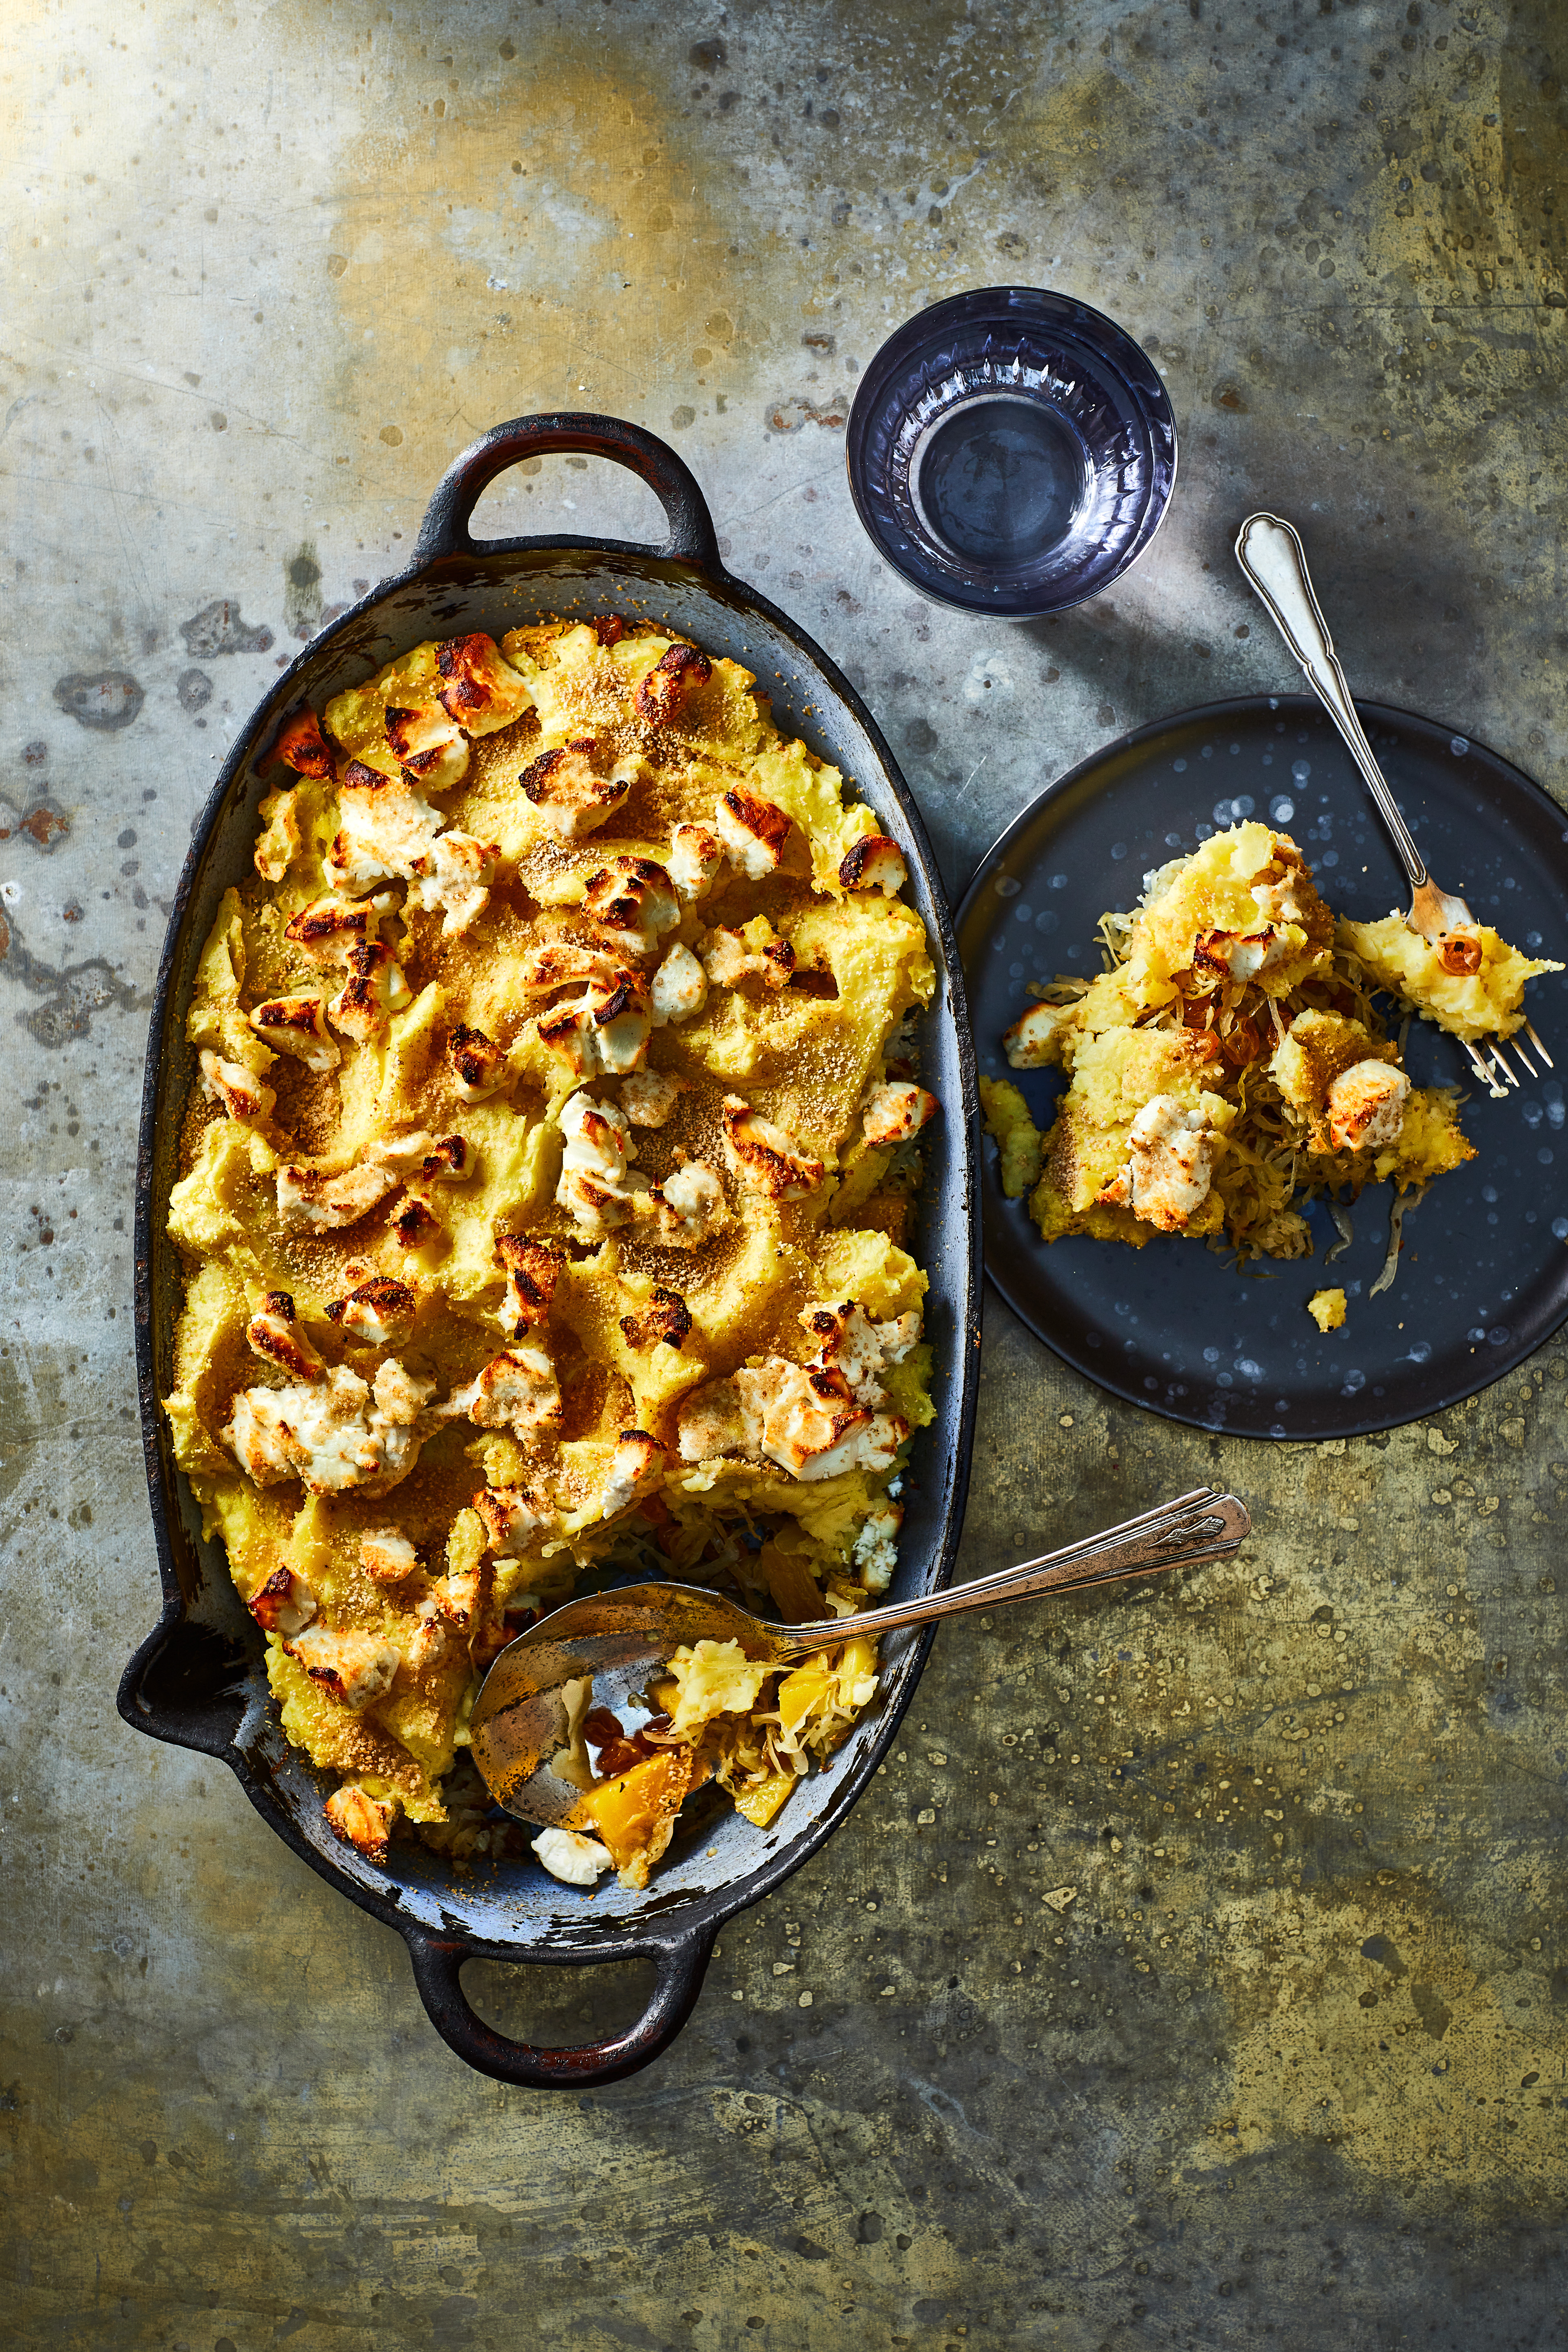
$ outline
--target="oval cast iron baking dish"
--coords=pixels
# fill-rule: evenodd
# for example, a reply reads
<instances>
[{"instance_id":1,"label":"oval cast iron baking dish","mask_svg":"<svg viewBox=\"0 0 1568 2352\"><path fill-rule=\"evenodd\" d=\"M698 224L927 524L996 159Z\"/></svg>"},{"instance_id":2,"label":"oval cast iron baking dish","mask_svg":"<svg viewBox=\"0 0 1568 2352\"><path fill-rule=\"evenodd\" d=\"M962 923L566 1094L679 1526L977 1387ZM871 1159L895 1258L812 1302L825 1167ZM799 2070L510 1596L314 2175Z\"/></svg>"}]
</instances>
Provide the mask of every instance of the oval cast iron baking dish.
<instances>
[{"instance_id":1,"label":"oval cast iron baking dish","mask_svg":"<svg viewBox=\"0 0 1568 2352\"><path fill-rule=\"evenodd\" d=\"M920 1027L923 1078L943 1105L928 1149L913 1250L930 1276L925 1329L936 1350L936 1419L913 1444L895 1598L949 1582L963 1515L977 1385L981 1267L974 1064L951 920L921 819L881 735L846 677L787 616L725 572L702 491L677 453L638 426L608 417L562 413L500 424L460 456L437 488L407 571L382 584L310 643L263 698L237 740L195 830L171 918L155 991L139 1145L135 1295L141 1418L163 1602L160 1622L130 1660L119 1691L120 1712L139 1731L221 1759L275 1832L319 1874L406 1939L418 1988L436 2028L468 2063L502 2081L540 2088L594 2086L631 2074L662 2053L689 2017L721 1922L780 1885L842 1822L891 1742L929 1651L930 1632L885 1641L879 1694L847 1741L764 1832L717 1806L681 1832L646 1895L603 1888L591 1900L559 1885L531 1861L457 1871L432 1851L397 1843L379 1866L338 1840L325 1822L314 1768L284 1740L262 1665L262 1643L174 1463L160 1399L170 1389L182 1267L164 1227L194 1061L184 1034L196 961L224 890L249 873L260 797L282 777L270 751L282 718L359 682L418 641L609 609L658 622L754 671L785 737L798 734L841 770L903 850L939 976L935 997ZM667 545L532 538L475 543L468 524L481 492L510 465L545 452L584 452L626 464L654 488L670 525ZM458 1971L468 1957L532 1963L651 1959L657 1977L647 2010L629 2031L601 2042L555 2050L516 2042L486 2025L465 1999Z\"/></svg>"}]
</instances>

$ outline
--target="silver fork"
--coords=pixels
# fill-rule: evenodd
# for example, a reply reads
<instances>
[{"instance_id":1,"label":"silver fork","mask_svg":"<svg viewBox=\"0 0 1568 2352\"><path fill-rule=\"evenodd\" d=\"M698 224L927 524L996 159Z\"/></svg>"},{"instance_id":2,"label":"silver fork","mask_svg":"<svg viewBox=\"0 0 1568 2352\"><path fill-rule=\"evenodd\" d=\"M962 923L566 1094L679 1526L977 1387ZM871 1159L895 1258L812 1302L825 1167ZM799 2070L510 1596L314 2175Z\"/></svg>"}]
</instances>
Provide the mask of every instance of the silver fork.
<instances>
[{"instance_id":1,"label":"silver fork","mask_svg":"<svg viewBox=\"0 0 1568 2352\"><path fill-rule=\"evenodd\" d=\"M1434 946L1458 928L1478 928L1464 898L1440 889L1430 875L1370 748L1311 583L1300 538L1290 522L1266 511L1250 515L1240 528L1235 545L1237 559L1348 747L1386 825L1412 887L1412 902L1405 921L1410 929ZM1488 1038L1485 1055L1473 1041L1460 1040L1476 1073L1496 1099L1521 1082L1506 1057L1502 1038ZM1525 1032L1549 1068L1555 1065L1531 1024L1524 1022ZM1531 1078L1540 1075L1516 1035L1510 1042Z\"/></svg>"}]
</instances>

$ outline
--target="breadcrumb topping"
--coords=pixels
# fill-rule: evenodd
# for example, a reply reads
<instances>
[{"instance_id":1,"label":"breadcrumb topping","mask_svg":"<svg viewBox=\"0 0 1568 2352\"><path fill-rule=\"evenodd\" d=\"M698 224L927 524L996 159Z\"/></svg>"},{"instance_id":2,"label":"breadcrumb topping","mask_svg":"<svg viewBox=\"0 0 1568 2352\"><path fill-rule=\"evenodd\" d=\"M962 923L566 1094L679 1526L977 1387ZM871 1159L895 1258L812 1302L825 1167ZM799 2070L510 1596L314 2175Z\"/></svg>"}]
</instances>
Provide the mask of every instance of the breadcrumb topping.
<instances>
[{"instance_id":1,"label":"breadcrumb topping","mask_svg":"<svg viewBox=\"0 0 1568 2352\"><path fill-rule=\"evenodd\" d=\"M283 783L262 802L253 877L225 896L196 972L188 1034L197 1075L169 1218L188 1269L170 1416L178 1459L227 1545L289 1737L341 1781L325 1811L331 1835L376 1861L395 1834L419 1835L452 1857L519 1852L519 1837L458 1792L468 1707L489 1662L593 1570L731 1583L752 1606L849 1620L892 1571L903 1448L931 1409L918 1309L925 1278L902 1247L919 1159L901 1149L931 1116L907 1022L935 988L921 923L901 901L905 860L817 754L780 738L755 678L641 620L605 613L413 646L316 714L298 711L274 744ZM847 1632L843 1651L786 1675L695 1655L672 1660L662 1708L624 1725L577 1692L561 1769L577 1779L584 1810L554 1856L584 1895L606 1871L644 1887L689 1793L712 1778L759 1824L848 1732L876 1687L875 1645Z\"/></svg>"}]
</instances>

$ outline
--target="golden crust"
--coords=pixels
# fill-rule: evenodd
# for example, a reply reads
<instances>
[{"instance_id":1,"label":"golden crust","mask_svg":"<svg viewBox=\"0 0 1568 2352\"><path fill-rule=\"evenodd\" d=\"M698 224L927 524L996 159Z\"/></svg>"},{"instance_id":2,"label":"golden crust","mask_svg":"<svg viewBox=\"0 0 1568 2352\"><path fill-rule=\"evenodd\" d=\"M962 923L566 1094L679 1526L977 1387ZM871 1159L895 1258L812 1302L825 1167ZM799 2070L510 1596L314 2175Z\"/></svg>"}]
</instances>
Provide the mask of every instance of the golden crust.
<instances>
[{"instance_id":1,"label":"golden crust","mask_svg":"<svg viewBox=\"0 0 1568 2352\"><path fill-rule=\"evenodd\" d=\"M1337 930L1341 944L1355 956L1373 981L1450 1034L1470 1042L1492 1034L1511 1035L1525 1023L1524 991L1530 979L1564 969L1560 962L1533 959L1509 945L1492 927L1478 925L1433 945L1411 931L1402 917L1394 913L1364 925L1342 919Z\"/></svg>"},{"instance_id":2,"label":"golden crust","mask_svg":"<svg viewBox=\"0 0 1568 2352\"><path fill-rule=\"evenodd\" d=\"M1394 1043L1374 1038L1369 1029L1360 1022L1331 1011L1309 1009L1298 1015L1270 1060L1269 1070L1286 1103L1306 1125L1313 1150L1331 1150L1328 1105L1331 1092L1341 1076L1365 1061L1396 1066L1399 1057Z\"/></svg>"},{"instance_id":3,"label":"golden crust","mask_svg":"<svg viewBox=\"0 0 1568 2352\"><path fill-rule=\"evenodd\" d=\"M332 1828L363 1853L381 1852L398 1818L446 1839L443 1790L472 1675L527 1616L564 1598L579 1568L658 1549L686 1579L747 1555L735 1538L761 1507L791 1535L801 1576L857 1606L860 1531L897 1529L884 1490L910 1430L930 1416L924 1351L901 1348L876 1408L855 1393L853 1370L802 1362L801 1302L856 1299L887 1328L917 1319L924 1276L892 1239L910 1206L886 1171L928 1100L888 1055L898 1024L929 998L934 980L920 921L899 898L903 860L823 761L781 739L745 671L614 615L416 647L289 737L302 778L268 799L257 878L226 898L199 970L190 1031L201 1068L170 1218L189 1271L170 1411L178 1453L263 1631L286 1734L336 1777ZM787 1769L750 1720L725 1727L725 1786L765 1817L805 1761L841 1737L875 1685L869 1644L792 1728ZM697 1390L747 1374L749 1360L784 1367L752 1383L755 1444L694 1463L679 1456L682 1406ZM662 1799L622 1867L644 1877L673 1814ZM738 964L711 992L696 949L731 942ZM714 1769L689 1747L666 1798Z\"/></svg>"},{"instance_id":4,"label":"golden crust","mask_svg":"<svg viewBox=\"0 0 1568 2352\"><path fill-rule=\"evenodd\" d=\"M1405 1192L1474 1156L1459 1129L1452 1095L1412 1087L1369 1000L1363 939L1356 952L1334 942L1333 921L1293 841L1249 823L1215 835L1195 853L1149 877L1138 908L1101 919L1109 964L1092 982L1060 974L1002 1040L1014 1067L1063 1066L1071 1079L1043 1139L1016 1087L983 1080L990 1129L1003 1147L1005 1190L1022 1192L1039 1156L1029 1210L1047 1241L1074 1234L1143 1245L1158 1232L1227 1240L1245 1255L1310 1255L1311 1233L1293 1203L1322 1191L1352 1195L1369 1181L1391 1181Z\"/></svg>"}]
</instances>

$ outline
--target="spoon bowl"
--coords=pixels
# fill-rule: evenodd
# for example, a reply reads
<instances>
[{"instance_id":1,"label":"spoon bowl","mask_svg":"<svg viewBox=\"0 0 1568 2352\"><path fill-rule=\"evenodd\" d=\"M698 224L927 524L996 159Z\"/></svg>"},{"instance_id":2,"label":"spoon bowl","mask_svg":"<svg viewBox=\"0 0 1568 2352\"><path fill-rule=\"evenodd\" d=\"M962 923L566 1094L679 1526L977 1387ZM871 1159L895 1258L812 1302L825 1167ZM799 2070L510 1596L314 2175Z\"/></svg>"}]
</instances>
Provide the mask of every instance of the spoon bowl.
<instances>
[{"instance_id":1,"label":"spoon bowl","mask_svg":"<svg viewBox=\"0 0 1568 2352\"><path fill-rule=\"evenodd\" d=\"M476 1700L469 1725L473 1758L494 1799L513 1816L546 1826L580 1830L593 1825L568 1760L584 1696L569 1686L590 1682L595 1706L606 1706L630 1732L652 1712L646 1684L678 1649L703 1641L735 1642L747 1660L781 1667L845 1643L1053 1591L1084 1591L1233 1553L1251 1529L1248 1513L1236 1496L1205 1486L1067 1548L956 1588L846 1617L787 1626L761 1620L720 1592L674 1582L651 1582L575 1599L529 1629L496 1657Z\"/></svg>"},{"instance_id":2,"label":"spoon bowl","mask_svg":"<svg viewBox=\"0 0 1568 2352\"><path fill-rule=\"evenodd\" d=\"M587 1826L583 1790L551 1769L571 1743L573 1713L564 1695L574 1683L592 1681L595 1705L613 1712L629 1733L651 1712L642 1687L677 1648L705 1639L737 1642L747 1659L784 1663L790 1633L809 1631L769 1626L717 1591L672 1582L650 1582L575 1599L531 1627L496 1657L476 1700L469 1724L473 1758L497 1802L521 1819L568 1829Z\"/></svg>"}]
</instances>

